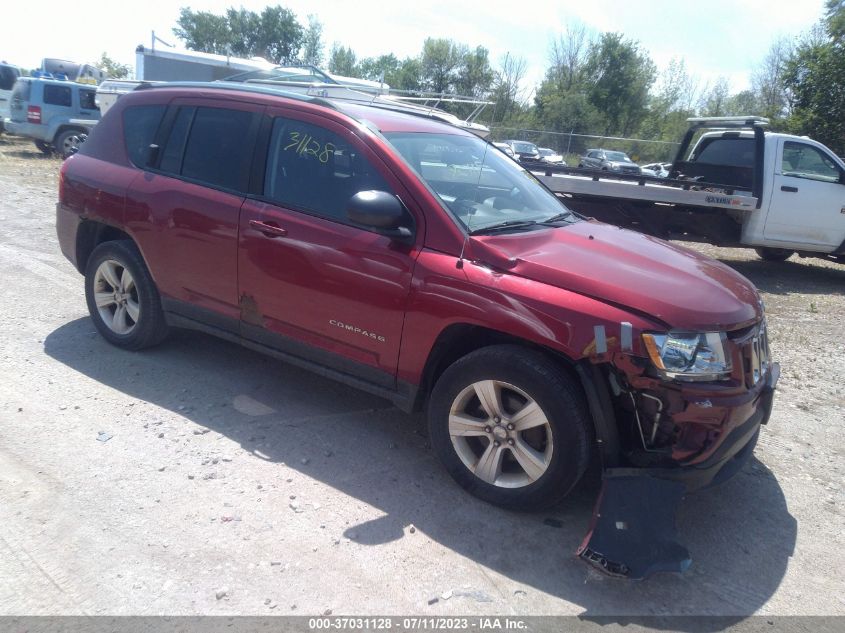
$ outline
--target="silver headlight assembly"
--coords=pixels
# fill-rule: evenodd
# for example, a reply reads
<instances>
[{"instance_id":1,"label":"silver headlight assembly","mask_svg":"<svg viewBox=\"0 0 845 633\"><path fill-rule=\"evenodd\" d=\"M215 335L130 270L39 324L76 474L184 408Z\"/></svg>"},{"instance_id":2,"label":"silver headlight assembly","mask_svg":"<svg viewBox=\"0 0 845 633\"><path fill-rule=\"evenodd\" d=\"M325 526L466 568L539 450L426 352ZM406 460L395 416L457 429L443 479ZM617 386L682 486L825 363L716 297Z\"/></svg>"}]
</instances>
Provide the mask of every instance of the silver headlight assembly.
<instances>
[{"instance_id":1,"label":"silver headlight assembly","mask_svg":"<svg viewBox=\"0 0 845 633\"><path fill-rule=\"evenodd\" d=\"M644 333L642 337L650 358L662 378L686 381L712 381L729 379L731 372L731 361L726 351L726 334L722 332L708 332L704 333Z\"/></svg>"}]
</instances>

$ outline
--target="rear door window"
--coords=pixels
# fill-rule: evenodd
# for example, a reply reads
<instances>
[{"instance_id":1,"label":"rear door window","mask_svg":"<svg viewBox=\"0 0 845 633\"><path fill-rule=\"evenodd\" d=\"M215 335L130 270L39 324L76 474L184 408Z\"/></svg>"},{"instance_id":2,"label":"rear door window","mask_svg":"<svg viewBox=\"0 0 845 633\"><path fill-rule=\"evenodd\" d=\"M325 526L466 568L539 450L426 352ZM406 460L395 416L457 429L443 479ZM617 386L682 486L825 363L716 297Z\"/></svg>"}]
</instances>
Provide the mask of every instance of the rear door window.
<instances>
[{"instance_id":1,"label":"rear door window","mask_svg":"<svg viewBox=\"0 0 845 633\"><path fill-rule=\"evenodd\" d=\"M177 175L181 173L182 162L182 158L187 137L194 115L196 108L192 107L180 107L172 126L166 143L165 143L159 167L161 171Z\"/></svg>"},{"instance_id":2,"label":"rear door window","mask_svg":"<svg viewBox=\"0 0 845 633\"><path fill-rule=\"evenodd\" d=\"M191 127L182 163L181 176L235 191L240 188L242 174L248 174L251 149L246 142L254 115L250 112L217 108L198 108Z\"/></svg>"},{"instance_id":3,"label":"rear door window","mask_svg":"<svg viewBox=\"0 0 845 633\"><path fill-rule=\"evenodd\" d=\"M347 203L352 196L361 191L374 190L391 191L390 186L358 148L334 132L315 125L279 117L274 120L268 154L264 182L264 197L287 207L343 223L349 223L346 214Z\"/></svg>"},{"instance_id":4,"label":"rear door window","mask_svg":"<svg viewBox=\"0 0 845 633\"><path fill-rule=\"evenodd\" d=\"M123 120L124 138L128 155L132 163L136 166L142 168L146 166L148 148L153 142L157 130L166 108L166 105L144 105L128 107L123 113Z\"/></svg>"},{"instance_id":5,"label":"rear door window","mask_svg":"<svg viewBox=\"0 0 845 633\"><path fill-rule=\"evenodd\" d=\"M175 118L162 154L159 170L227 190L244 190L251 163L252 148L248 140L255 115L251 112L224 108L198 107L180 107Z\"/></svg>"},{"instance_id":6,"label":"rear door window","mask_svg":"<svg viewBox=\"0 0 845 633\"><path fill-rule=\"evenodd\" d=\"M71 90L70 86L61 86L49 84L45 84L43 87L43 99L45 104L67 107L71 107L72 103Z\"/></svg>"}]
</instances>

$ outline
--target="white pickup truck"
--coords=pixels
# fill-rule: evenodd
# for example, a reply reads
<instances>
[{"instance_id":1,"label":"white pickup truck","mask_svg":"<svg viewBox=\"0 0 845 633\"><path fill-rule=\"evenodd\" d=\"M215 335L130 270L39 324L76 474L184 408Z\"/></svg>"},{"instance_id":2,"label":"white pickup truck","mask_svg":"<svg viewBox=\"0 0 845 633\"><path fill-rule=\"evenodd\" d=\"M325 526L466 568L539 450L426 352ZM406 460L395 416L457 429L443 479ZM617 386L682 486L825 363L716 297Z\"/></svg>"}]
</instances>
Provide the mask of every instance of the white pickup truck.
<instances>
[{"instance_id":1,"label":"white pickup truck","mask_svg":"<svg viewBox=\"0 0 845 633\"><path fill-rule=\"evenodd\" d=\"M723 246L755 248L764 260L781 261L796 253L803 257L817 257L845 263L845 163L825 146L806 137L766 132L768 120L758 117L689 118L690 126L667 179L644 176L627 176L610 172L526 164L550 189L565 199L567 206L598 219L666 239L701 241Z\"/></svg>"}]
</instances>

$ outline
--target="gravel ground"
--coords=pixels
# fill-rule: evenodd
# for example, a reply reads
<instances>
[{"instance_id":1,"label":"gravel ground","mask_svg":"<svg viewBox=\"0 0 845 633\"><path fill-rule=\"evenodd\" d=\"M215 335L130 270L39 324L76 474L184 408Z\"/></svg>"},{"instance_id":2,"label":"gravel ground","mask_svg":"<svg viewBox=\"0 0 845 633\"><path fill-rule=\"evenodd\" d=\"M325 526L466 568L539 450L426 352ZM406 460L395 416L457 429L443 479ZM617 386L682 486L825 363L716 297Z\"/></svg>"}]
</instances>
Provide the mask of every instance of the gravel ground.
<instances>
[{"instance_id":1,"label":"gravel ground","mask_svg":"<svg viewBox=\"0 0 845 633\"><path fill-rule=\"evenodd\" d=\"M177 332L161 347L136 354L109 347L96 333L86 314L81 278L59 252L53 225L59 160L42 156L30 143L0 137L0 491L0 614L427 614L580 614L588 616L653 614L788 615L845 615L845 536L843 532L843 428L845 357L845 267L797 257L782 264L763 263L750 251L694 246L746 274L761 290L767 307L773 353L783 372L774 413L746 470L720 488L689 497L680 509L679 530L695 561L685 575L660 575L636 584L603 577L572 557L587 527L598 483L589 478L564 505L547 514L510 514L466 496L442 471L427 443L421 418L400 413L387 402L199 333Z\"/></svg>"}]
</instances>

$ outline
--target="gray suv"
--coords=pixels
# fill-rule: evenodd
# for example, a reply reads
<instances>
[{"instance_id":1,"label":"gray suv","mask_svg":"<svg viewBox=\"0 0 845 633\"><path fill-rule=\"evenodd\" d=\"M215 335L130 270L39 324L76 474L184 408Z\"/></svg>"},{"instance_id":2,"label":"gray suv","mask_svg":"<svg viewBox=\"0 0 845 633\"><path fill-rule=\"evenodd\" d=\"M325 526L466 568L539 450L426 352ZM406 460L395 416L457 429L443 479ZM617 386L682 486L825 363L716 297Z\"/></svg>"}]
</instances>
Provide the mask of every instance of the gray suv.
<instances>
[{"instance_id":1,"label":"gray suv","mask_svg":"<svg viewBox=\"0 0 845 633\"><path fill-rule=\"evenodd\" d=\"M639 166L632 161L624 152L599 149L589 149L585 155L581 157L578 167L585 168L612 171L620 173L641 174L641 170Z\"/></svg>"},{"instance_id":2,"label":"gray suv","mask_svg":"<svg viewBox=\"0 0 845 633\"><path fill-rule=\"evenodd\" d=\"M81 142L85 140L90 130L100 119L100 112L95 103L96 86L61 80L23 77L15 82L10 101L10 118L6 124L6 130L10 134L32 138L39 149L46 153L56 152L65 158L75 152Z\"/></svg>"}]
</instances>

